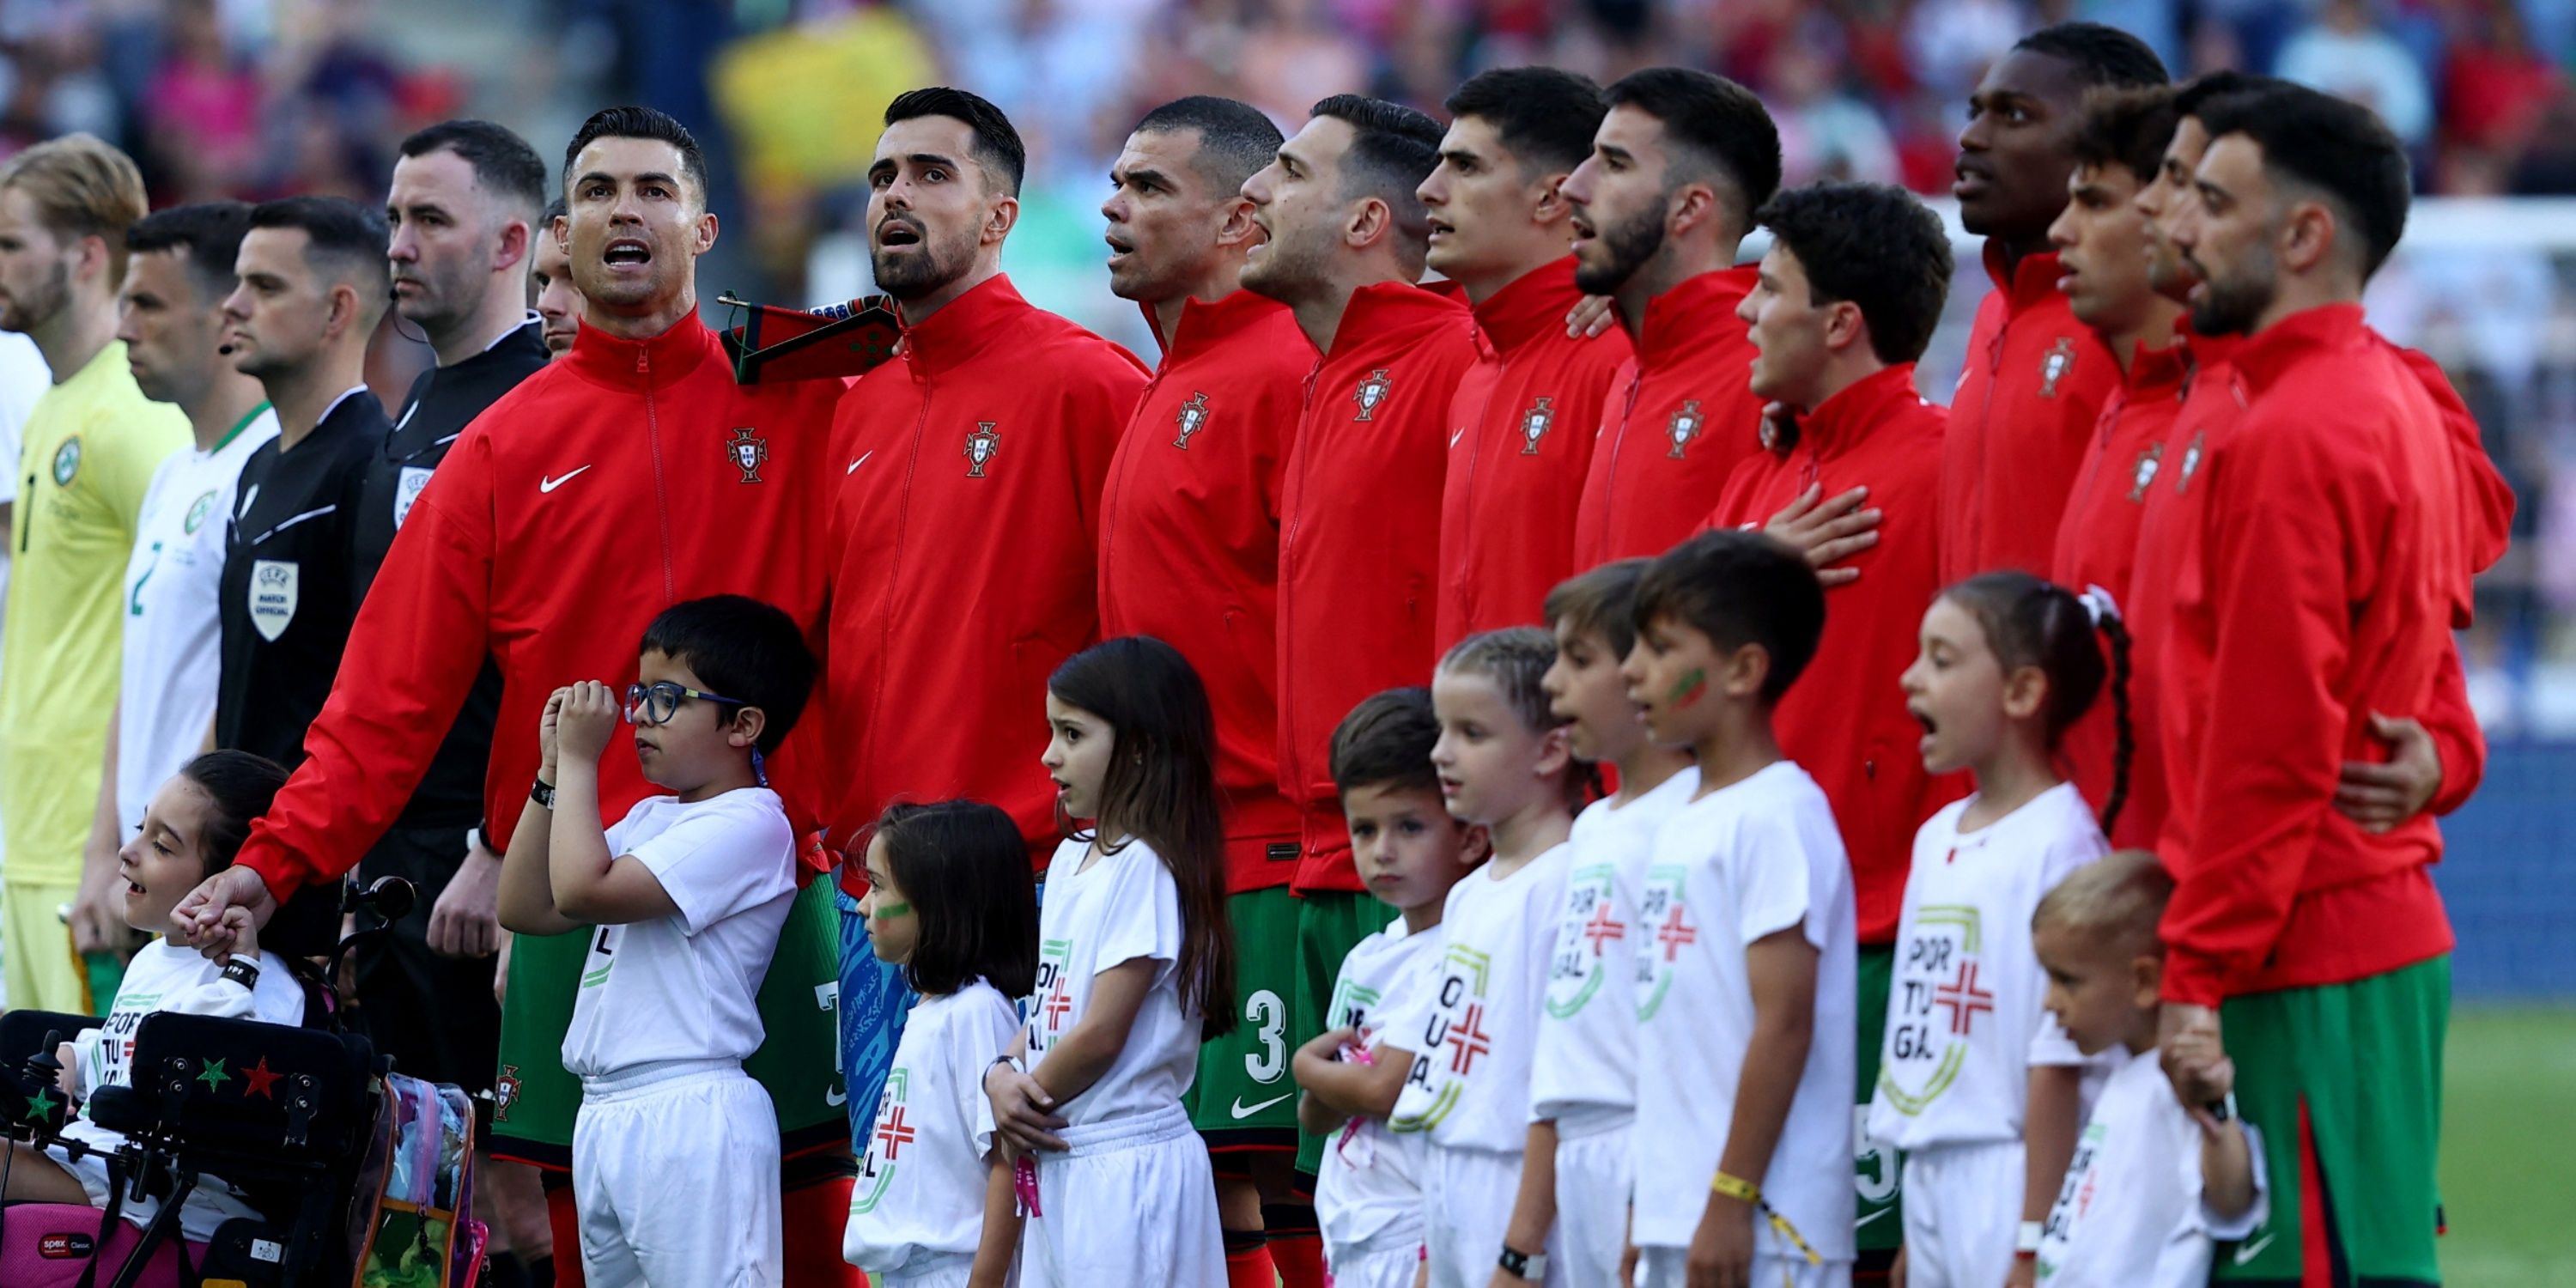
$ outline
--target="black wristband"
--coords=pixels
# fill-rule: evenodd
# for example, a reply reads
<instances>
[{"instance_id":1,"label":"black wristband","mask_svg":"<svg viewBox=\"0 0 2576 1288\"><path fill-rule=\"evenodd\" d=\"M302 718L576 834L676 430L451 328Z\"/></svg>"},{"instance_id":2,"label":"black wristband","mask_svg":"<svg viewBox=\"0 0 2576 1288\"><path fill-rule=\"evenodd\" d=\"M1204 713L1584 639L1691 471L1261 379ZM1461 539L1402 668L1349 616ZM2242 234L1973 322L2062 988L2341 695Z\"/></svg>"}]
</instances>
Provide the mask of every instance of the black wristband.
<instances>
[{"instance_id":1,"label":"black wristband","mask_svg":"<svg viewBox=\"0 0 2576 1288\"><path fill-rule=\"evenodd\" d=\"M259 966L245 957L235 956L225 965L220 973L222 978L240 985L247 990L254 990L260 973Z\"/></svg>"},{"instance_id":2,"label":"black wristband","mask_svg":"<svg viewBox=\"0 0 2576 1288\"><path fill-rule=\"evenodd\" d=\"M542 808L550 811L555 808L556 788L540 778L534 781L531 792L531 799Z\"/></svg>"},{"instance_id":3,"label":"black wristband","mask_svg":"<svg viewBox=\"0 0 2576 1288\"><path fill-rule=\"evenodd\" d=\"M488 821L476 825L473 834L480 846L487 852L497 856L501 854L500 848L494 844L494 839L488 829Z\"/></svg>"}]
</instances>

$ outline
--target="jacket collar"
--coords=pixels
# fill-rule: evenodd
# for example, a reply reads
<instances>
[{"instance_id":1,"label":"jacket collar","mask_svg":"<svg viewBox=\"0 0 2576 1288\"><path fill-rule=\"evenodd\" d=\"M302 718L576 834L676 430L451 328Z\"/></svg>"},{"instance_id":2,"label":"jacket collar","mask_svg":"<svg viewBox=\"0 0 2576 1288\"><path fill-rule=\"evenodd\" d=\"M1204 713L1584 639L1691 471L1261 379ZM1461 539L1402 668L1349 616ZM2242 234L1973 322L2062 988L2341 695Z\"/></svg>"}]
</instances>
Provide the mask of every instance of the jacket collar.
<instances>
[{"instance_id":1,"label":"jacket collar","mask_svg":"<svg viewBox=\"0 0 2576 1288\"><path fill-rule=\"evenodd\" d=\"M1799 444L1821 456L1856 445L1899 410L1922 404L1915 386L1915 365L1905 363L1888 366L1842 389L1799 420Z\"/></svg>"},{"instance_id":2,"label":"jacket collar","mask_svg":"<svg viewBox=\"0 0 2576 1288\"><path fill-rule=\"evenodd\" d=\"M2191 371L2191 355L2186 343L2179 336L2176 343L2152 350L2141 343L2135 346L2122 386L2124 399L2132 404L2176 396Z\"/></svg>"},{"instance_id":3,"label":"jacket collar","mask_svg":"<svg viewBox=\"0 0 2576 1288\"><path fill-rule=\"evenodd\" d=\"M2364 308L2356 303L2324 305L2295 313L2248 339L2235 352L2232 363L2243 376L2249 393L2258 393L2302 358L2312 352L2355 349L2369 344L2373 338L2364 320Z\"/></svg>"},{"instance_id":4,"label":"jacket collar","mask_svg":"<svg viewBox=\"0 0 2576 1288\"><path fill-rule=\"evenodd\" d=\"M687 375L710 357L720 360L718 339L694 312L655 337L639 341L619 338L580 322L574 346L567 360L576 372L600 384L620 388L643 388L649 385L665 385Z\"/></svg>"},{"instance_id":5,"label":"jacket collar","mask_svg":"<svg viewBox=\"0 0 2576 1288\"><path fill-rule=\"evenodd\" d=\"M1740 327L1734 316L1737 305L1753 289L1759 273L1756 267L1748 265L1700 274L1649 300L1637 346L1640 371L1670 365L1688 354L1706 349L1709 336L1723 327Z\"/></svg>"},{"instance_id":6,"label":"jacket collar","mask_svg":"<svg viewBox=\"0 0 2576 1288\"><path fill-rule=\"evenodd\" d=\"M1007 274L998 274L970 289L918 325L908 324L903 333L903 353L920 370L952 368L967 362L1016 328L1012 325L1034 310L1010 283Z\"/></svg>"},{"instance_id":7,"label":"jacket collar","mask_svg":"<svg viewBox=\"0 0 2576 1288\"><path fill-rule=\"evenodd\" d=\"M1248 290L1238 289L1213 303L1192 298L1184 302L1174 335L1164 336L1156 310L1148 304L1139 308L1164 353L1158 369L1166 370L1220 347L1237 336L1289 312L1289 307Z\"/></svg>"},{"instance_id":8,"label":"jacket collar","mask_svg":"<svg viewBox=\"0 0 2576 1288\"><path fill-rule=\"evenodd\" d=\"M2062 273L2059 255L2053 250L2025 256L2007 277L2004 252L1997 239L1989 238L1984 245L1983 259L1986 270L1996 289L2004 293L2009 313L2018 314L2052 299L2063 299L2056 284Z\"/></svg>"},{"instance_id":9,"label":"jacket collar","mask_svg":"<svg viewBox=\"0 0 2576 1288\"><path fill-rule=\"evenodd\" d=\"M1468 315L1464 304L1409 283L1388 280L1356 289L1346 304L1329 357L1345 353L1358 344L1389 333L1425 328L1447 322L1465 325Z\"/></svg>"},{"instance_id":10,"label":"jacket collar","mask_svg":"<svg viewBox=\"0 0 2576 1288\"><path fill-rule=\"evenodd\" d=\"M1473 309L1481 351L1494 355L1509 355L1531 341L1564 332L1566 315L1583 296L1574 283L1575 261L1570 254L1523 274Z\"/></svg>"}]
</instances>

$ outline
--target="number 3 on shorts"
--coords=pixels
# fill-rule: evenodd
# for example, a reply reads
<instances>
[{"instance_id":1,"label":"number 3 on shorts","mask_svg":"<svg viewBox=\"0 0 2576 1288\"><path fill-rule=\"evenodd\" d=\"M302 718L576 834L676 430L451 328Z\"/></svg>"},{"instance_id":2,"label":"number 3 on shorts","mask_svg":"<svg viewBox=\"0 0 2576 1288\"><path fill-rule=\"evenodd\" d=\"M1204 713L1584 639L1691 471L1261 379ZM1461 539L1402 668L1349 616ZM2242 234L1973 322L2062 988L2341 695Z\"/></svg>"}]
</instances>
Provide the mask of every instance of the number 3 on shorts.
<instances>
[{"instance_id":1,"label":"number 3 on shorts","mask_svg":"<svg viewBox=\"0 0 2576 1288\"><path fill-rule=\"evenodd\" d=\"M1287 1007L1278 994L1270 989L1260 989L1251 994L1244 1005L1244 1022L1257 1030L1260 1049L1243 1056L1245 1072L1256 1083L1271 1083L1279 1078L1286 1064L1285 1032L1287 1021Z\"/></svg>"}]
</instances>

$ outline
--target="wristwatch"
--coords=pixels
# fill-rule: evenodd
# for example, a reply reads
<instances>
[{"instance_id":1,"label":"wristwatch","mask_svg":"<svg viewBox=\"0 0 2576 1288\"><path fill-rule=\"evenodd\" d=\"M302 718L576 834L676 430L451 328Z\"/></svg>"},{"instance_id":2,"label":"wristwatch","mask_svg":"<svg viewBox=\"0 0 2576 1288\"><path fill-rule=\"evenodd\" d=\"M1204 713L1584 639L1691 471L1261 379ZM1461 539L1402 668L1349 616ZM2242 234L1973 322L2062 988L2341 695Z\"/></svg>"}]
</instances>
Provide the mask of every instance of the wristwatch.
<instances>
[{"instance_id":1,"label":"wristwatch","mask_svg":"<svg viewBox=\"0 0 2576 1288\"><path fill-rule=\"evenodd\" d=\"M237 984L248 990L254 990L260 972L256 964L245 958L236 956L223 967L220 973L221 978Z\"/></svg>"},{"instance_id":2,"label":"wristwatch","mask_svg":"<svg viewBox=\"0 0 2576 1288\"><path fill-rule=\"evenodd\" d=\"M1502 1246L1497 1265L1503 1270L1523 1280L1535 1283L1543 1281L1546 1276L1548 1259L1545 1253L1524 1253L1507 1245Z\"/></svg>"},{"instance_id":3,"label":"wristwatch","mask_svg":"<svg viewBox=\"0 0 2576 1288\"><path fill-rule=\"evenodd\" d=\"M540 778L533 781L530 799L544 809L550 811L555 808L556 788Z\"/></svg>"}]
</instances>

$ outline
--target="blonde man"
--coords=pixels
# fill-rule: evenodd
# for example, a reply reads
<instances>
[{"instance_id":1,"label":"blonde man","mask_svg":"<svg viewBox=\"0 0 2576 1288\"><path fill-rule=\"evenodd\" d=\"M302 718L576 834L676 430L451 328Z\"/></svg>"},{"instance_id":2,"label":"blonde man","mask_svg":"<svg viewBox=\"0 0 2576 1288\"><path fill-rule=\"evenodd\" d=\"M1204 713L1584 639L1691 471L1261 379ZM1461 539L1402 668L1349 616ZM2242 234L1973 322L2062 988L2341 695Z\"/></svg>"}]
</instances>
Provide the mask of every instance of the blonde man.
<instances>
[{"instance_id":1,"label":"blonde man","mask_svg":"<svg viewBox=\"0 0 2576 1288\"><path fill-rule=\"evenodd\" d=\"M141 177L129 157L90 135L75 134L27 149L0 168L0 329L24 333L40 350L53 377L23 426L10 545L13 560L0 661L0 819L5 819L7 864L0 874L0 963L8 1004L56 1010L96 1011L60 909L74 900L117 693L123 576L150 481L158 463L190 442L190 422L176 407L149 402L133 379L117 329L116 299L125 270L124 232L148 211Z\"/></svg>"}]
</instances>

